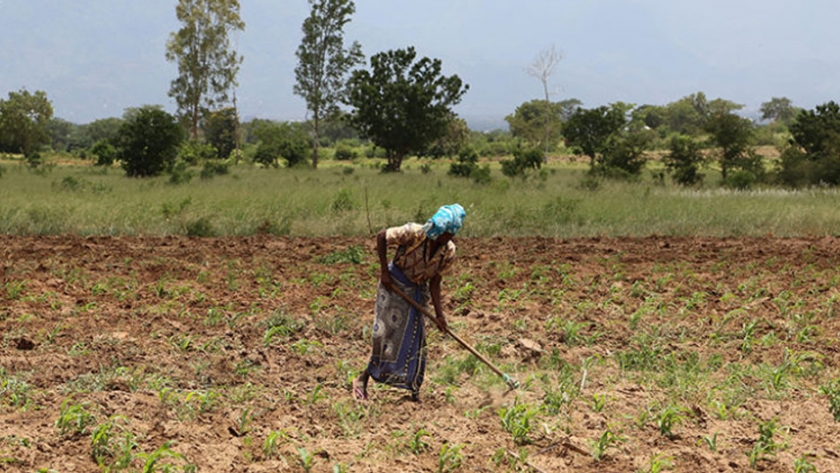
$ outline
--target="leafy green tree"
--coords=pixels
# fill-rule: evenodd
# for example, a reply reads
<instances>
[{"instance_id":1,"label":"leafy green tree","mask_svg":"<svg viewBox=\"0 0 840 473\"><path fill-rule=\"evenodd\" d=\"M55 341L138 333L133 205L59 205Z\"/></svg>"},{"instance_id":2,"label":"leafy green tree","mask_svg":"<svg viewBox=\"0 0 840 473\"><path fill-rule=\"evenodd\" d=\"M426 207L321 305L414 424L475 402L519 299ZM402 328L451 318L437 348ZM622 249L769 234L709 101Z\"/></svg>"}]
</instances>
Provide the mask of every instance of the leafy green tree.
<instances>
[{"instance_id":1,"label":"leafy green tree","mask_svg":"<svg viewBox=\"0 0 840 473\"><path fill-rule=\"evenodd\" d=\"M743 108L743 106L724 99L719 99L708 100L704 92L697 92L664 106L664 118L667 132L698 136L704 131L707 121L712 115L727 114Z\"/></svg>"},{"instance_id":2,"label":"leafy green tree","mask_svg":"<svg viewBox=\"0 0 840 473\"><path fill-rule=\"evenodd\" d=\"M778 98L773 96L770 101L762 103L760 108L762 120L770 120L774 122L779 122L787 124L793 120L799 110L799 109L793 106L791 100L785 97Z\"/></svg>"},{"instance_id":3,"label":"leafy green tree","mask_svg":"<svg viewBox=\"0 0 840 473\"><path fill-rule=\"evenodd\" d=\"M284 159L289 167L303 164L308 158L308 152L311 150L307 136L307 132L304 124L296 123L279 123L260 119L254 126L252 133L258 141L257 149L253 158L254 161L267 167L279 167L280 159Z\"/></svg>"},{"instance_id":4,"label":"leafy green tree","mask_svg":"<svg viewBox=\"0 0 840 473\"><path fill-rule=\"evenodd\" d=\"M355 11L355 3L351 0L308 0L312 8L310 16L303 21L303 39L296 53L299 63L295 70L296 82L294 92L306 101L308 110L312 113L313 150L312 155L313 168L317 168L320 125L321 121L338 110L338 105L345 93L346 77L351 68L363 61L364 57L359 44L355 42L348 48L344 47L343 29Z\"/></svg>"},{"instance_id":5,"label":"leafy green tree","mask_svg":"<svg viewBox=\"0 0 840 473\"><path fill-rule=\"evenodd\" d=\"M757 177L761 174L760 163L760 157L757 157L751 144L754 137L754 127L750 120L731 113L714 113L706 122L705 129L710 135L710 140L712 144L720 149L719 160L722 178L725 182L730 170L734 168L751 172Z\"/></svg>"},{"instance_id":6,"label":"leafy green tree","mask_svg":"<svg viewBox=\"0 0 840 473\"><path fill-rule=\"evenodd\" d=\"M123 118L113 117L102 119L98 119L84 126L84 132L93 144L102 140L107 140L113 143L115 140L120 128L124 122Z\"/></svg>"},{"instance_id":7,"label":"leafy green tree","mask_svg":"<svg viewBox=\"0 0 840 473\"><path fill-rule=\"evenodd\" d=\"M24 89L18 92L9 92L7 100L0 99L0 143L4 143L7 150L13 152L21 152L26 158L38 152L38 148L42 145L48 144L50 140L49 125L53 115L53 108L44 91L37 91L33 94Z\"/></svg>"},{"instance_id":8,"label":"leafy green tree","mask_svg":"<svg viewBox=\"0 0 840 473\"><path fill-rule=\"evenodd\" d=\"M198 135L198 123L204 111L228 100L229 90L236 85L236 79L243 57L234 50L231 40L231 33L244 30L245 24L240 17L240 6L238 0L178 0L176 15L182 26L177 32L171 34L166 46L166 59L178 65L178 76L171 84L169 95L175 99L179 112L190 125L191 138L196 139Z\"/></svg>"},{"instance_id":9,"label":"leafy green tree","mask_svg":"<svg viewBox=\"0 0 840 473\"><path fill-rule=\"evenodd\" d=\"M135 109L129 109L125 115L125 120L116 137L118 155L128 177L145 177L156 176L172 169L177 155L179 146L185 137L183 129L174 116L166 112L160 106L145 106Z\"/></svg>"},{"instance_id":10,"label":"leafy green tree","mask_svg":"<svg viewBox=\"0 0 840 473\"><path fill-rule=\"evenodd\" d=\"M652 130L657 130L665 124L666 111L664 107L651 105L643 105L633 109L631 121L640 122Z\"/></svg>"},{"instance_id":11,"label":"leafy green tree","mask_svg":"<svg viewBox=\"0 0 840 473\"><path fill-rule=\"evenodd\" d=\"M469 137L470 131L468 126L465 120L452 116L447 125L445 134L432 142L428 149L422 154L438 158L446 156L453 156L458 155L466 145Z\"/></svg>"},{"instance_id":12,"label":"leafy green tree","mask_svg":"<svg viewBox=\"0 0 840 473\"><path fill-rule=\"evenodd\" d=\"M225 159L229 158L237 146L238 118L237 110L233 107L226 107L221 109L214 111L206 115L202 123L203 132L205 140L216 149L217 153L216 158Z\"/></svg>"},{"instance_id":13,"label":"leafy green tree","mask_svg":"<svg viewBox=\"0 0 840 473\"><path fill-rule=\"evenodd\" d=\"M371 58L372 71L357 70L352 73L348 85L347 104L353 107L350 120L352 124L360 133L385 150L387 161L385 171L398 172L404 158L410 153L421 153L436 139L444 135L453 113L450 107L458 103L469 88L457 75L446 77L441 74L442 65L439 59L423 58L415 62L417 56L414 47L379 53Z\"/></svg>"},{"instance_id":14,"label":"leafy green tree","mask_svg":"<svg viewBox=\"0 0 840 473\"><path fill-rule=\"evenodd\" d=\"M47 129L50 139L51 148L55 151L66 151L76 128L76 125L68 121L61 118L54 117L47 123Z\"/></svg>"},{"instance_id":15,"label":"leafy green tree","mask_svg":"<svg viewBox=\"0 0 840 473\"><path fill-rule=\"evenodd\" d=\"M668 154L664 156L663 160L668 171L672 178L677 184L685 186L690 186L702 181L704 176L699 171L704 159L701 147L701 143L690 136L686 135L674 135L671 139Z\"/></svg>"},{"instance_id":16,"label":"leafy green tree","mask_svg":"<svg viewBox=\"0 0 840 473\"><path fill-rule=\"evenodd\" d=\"M593 171L606 177L619 178L631 178L639 175L647 162L646 152L651 141L651 134L640 130L624 130L620 129L608 137L601 154L596 160L596 164Z\"/></svg>"},{"instance_id":17,"label":"leafy green tree","mask_svg":"<svg viewBox=\"0 0 840 473\"><path fill-rule=\"evenodd\" d=\"M580 108L581 102L575 98L551 103L546 107L545 101L537 100L526 102L517 107L514 113L505 117L513 136L524 139L533 146L539 146L543 145L547 135L550 144L556 143L560 139L563 121L572 115L575 109ZM548 128L549 132L546 136L546 111L550 114L548 119L549 124Z\"/></svg>"},{"instance_id":18,"label":"leafy green tree","mask_svg":"<svg viewBox=\"0 0 840 473\"><path fill-rule=\"evenodd\" d=\"M836 143L840 134L840 105L833 101L816 106L814 110L803 111L796 117L796 121L789 126L791 133L796 144L802 148L806 154L810 155L812 159L816 159L827 154L837 151Z\"/></svg>"},{"instance_id":19,"label":"leafy green tree","mask_svg":"<svg viewBox=\"0 0 840 473\"><path fill-rule=\"evenodd\" d=\"M582 154L589 157L591 170L595 169L596 161L609 144L607 139L624 127L627 121L623 107L609 106L602 106L594 109L586 109L578 108L575 112L563 125L562 131L567 145L571 147L576 154Z\"/></svg>"},{"instance_id":20,"label":"leafy green tree","mask_svg":"<svg viewBox=\"0 0 840 473\"><path fill-rule=\"evenodd\" d=\"M816 106L814 110L801 111L789 126L793 141L783 152L780 159L778 175L783 184L795 187L822 183L832 185L840 185L840 105L833 101Z\"/></svg>"}]
</instances>

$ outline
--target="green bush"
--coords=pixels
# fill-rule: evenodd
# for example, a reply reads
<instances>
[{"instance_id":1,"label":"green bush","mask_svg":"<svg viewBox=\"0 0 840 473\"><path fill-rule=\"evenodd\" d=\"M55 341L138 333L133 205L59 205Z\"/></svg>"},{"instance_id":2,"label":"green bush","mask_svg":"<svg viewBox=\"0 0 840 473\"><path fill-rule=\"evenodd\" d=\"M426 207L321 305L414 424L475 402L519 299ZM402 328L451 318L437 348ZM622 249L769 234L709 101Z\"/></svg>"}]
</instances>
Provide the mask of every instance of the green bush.
<instances>
[{"instance_id":1,"label":"green bush","mask_svg":"<svg viewBox=\"0 0 840 473\"><path fill-rule=\"evenodd\" d=\"M279 167L279 151L275 146L265 143L259 143L253 157L253 162L268 167L272 167L276 168Z\"/></svg>"},{"instance_id":2,"label":"green bush","mask_svg":"<svg viewBox=\"0 0 840 473\"><path fill-rule=\"evenodd\" d=\"M751 189L757 180L754 174L745 170L739 170L728 175L724 185L727 187L738 190L747 190Z\"/></svg>"},{"instance_id":3,"label":"green bush","mask_svg":"<svg viewBox=\"0 0 840 473\"><path fill-rule=\"evenodd\" d=\"M523 176L528 169L540 169L544 159L543 151L535 148L524 150L520 148L513 151L513 160L504 160L500 162L502 169L502 173L508 177Z\"/></svg>"},{"instance_id":4,"label":"green bush","mask_svg":"<svg viewBox=\"0 0 840 473\"><path fill-rule=\"evenodd\" d=\"M472 148L465 148L460 151L455 162L451 163L448 173L449 175L457 177L464 177L466 178L471 177L478 168L477 162L479 157L477 152Z\"/></svg>"},{"instance_id":5,"label":"green bush","mask_svg":"<svg viewBox=\"0 0 840 473\"><path fill-rule=\"evenodd\" d=\"M226 161L216 160L208 160L204 162L200 176L203 179L209 179L217 175L224 175L229 174L230 162Z\"/></svg>"},{"instance_id":6,"label":"green bush","mask_svg":"<svg viewBox=\"0 0 840 473\"><path fill-rule=\"evenodd\" d=\"M492 181L491 172L489 164L485 164L484 166L475 169L472 173L472 177L473 181L477 184L488 184Z\"/></svg>"},{"instance_id":7,"label":"green bush","mask_svg":"<svg viewBox=\"0 0 840 473\"><path fill-rule=\"evenodd\" d=\"M201 143L195 140L188 140L181 145L178 154L178 159L182 160L190 165L194 166L204 161L218 157L218 151L214 146L208 143Z\"/></svg>"},{"instance_id":8,"label":"green bush","mask_svg":"<svg viewBox=\"0 0 840 473\"><path fill-rule=\"evenodd\" d=\"M338 145L335 150L334 157L335 160L344 161L351 161L356 159L358 155L356 151L347 146L343 145Z\"/></svg>"},{"instance_id":9,"label":"green bush","mask_svg":"<svg viewBox=\"0 0 840 473\"><path fill-rule=\"evenodd\" d=\"M119 129L117 141L118 155L122 162L127 175L131 177L141 177L156 176L172 169L177 156L178 148L184 137L184 131L173 116L157 107L147 106L129 112L126 120Z\"/></svg>"},{"instance_id":10,"label":"green bush","mask_svg":"<svg viewBox=\"0 0 840 473\"><path fill-rule=\"evenodd\" d=\"M194 176L194 173L188 169L187 163L183 161L178 161L172 168L170 171L171 173L169 181L170 183L175 185L189 183Z\"/></svg>"},{"instance_id":11,"label":"green bush","mask_svg":"<svg viewBox=\"0 0 840 473\"><path fill-rule=\"evenodd\" d=\"M96 142L91 149L91 153L97 158L95 165L100 166L110 166L115 162L117 155L117 150L107 139L103 139Z\"/></svg>"}]
</instances>

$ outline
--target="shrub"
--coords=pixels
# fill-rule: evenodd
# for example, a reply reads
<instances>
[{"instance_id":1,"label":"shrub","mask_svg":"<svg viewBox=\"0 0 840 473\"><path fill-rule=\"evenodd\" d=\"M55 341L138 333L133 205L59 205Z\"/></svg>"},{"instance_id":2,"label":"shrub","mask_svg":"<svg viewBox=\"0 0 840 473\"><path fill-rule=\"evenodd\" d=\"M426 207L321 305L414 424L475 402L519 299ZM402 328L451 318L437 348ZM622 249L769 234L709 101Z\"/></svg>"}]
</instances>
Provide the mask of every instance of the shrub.
<instances>
[{"instance_id":1,"label":"shrub","mask_svg":"<svg viewBox=\"0 0 840 473\"><path fill-rule=\"evenodd\" d=\"M265 143L260 143L253 157L253 161L266 167L272 167L276 168L279 167L279 151L272 145Z\"/></svg>"},{"instance_id":2,"label":"shrub","mask_svg":"<svg viewBox=\"0 0 840 473\"><path fill-rule=\"evenodd\" d=\"M475 169L472 173L472 177L473 181L477 184L488 184L492 181L491 172L489 164L485 164L485 165L479 168Z\"/></svg>"},{"instance_id":3,"label":"shrub","mask_svg":"<svg viewBox=\"0 0 840 473\"><path fill-rule=\"evenodd\" d=\"M210 217L202 217L198 219L187 223L186 230L187 235L193 237L210 237L215 236Z\"/></svg>"},{"instance_id":4,"label":"shrub","mask_svg":"<svg viewBox=\"0 0 840 473\"><path fill-rule=\"evenodd\" d=\"M208 160L204 162L200 176L203 179L209 179L217 175L225 175L229 173L230 164L228 161L212 160Z\"/></svg>"},{"instance_id":5,"label":"shrub","mask_svg":"<svg viewBox=\"0 0 840 473\"><path fill-rule=\"evenodd\" d=\"M184 131L173 116L157 107L147 106L129 112L125 121L119 129L117 141L118 154L129 177L146 177L159 175L173 167L177 155L178 147L183 139Z\"/></svg>"},{"instance_id":6,"label":"shrub","mask_svg":"<svg viewBox=\"0 0 840 473\"><path fill-rule=\"evenodd\" d=\"M756 181L756 176L751 172L744 170L738 170L728 176L724 183L725 186L737 190L747 190L751 189Z\"/></svg>"},{"instance_id":7,"label":"shrub","mask_svg":"<svg viewBox=\"0 0 840 473\"><path fill-rule=\"evenodd\" d=\"M96 161L95 165L100 166L110 166L115 162L117 154L116 148L107 140L103 139L96 142L91 149L91 153L96 157Z\"/></svg>"},{"instance_id":8,"label":"shrub","mask_svg":"<svg viewBox=\"0 0 840 473\"><path fill-rule=\"evenodd\" d=\"M534 148L528 150L518 149L513 152L514 159L510 160L505 160L501 161L502 173L508 177L523 176L528 169L540 169L544 159L544 155L542 150Z\"/></svg>"},{"instance_id":9,"label":"shrub","mask_svg":"<svg viewBox=\"0 0 840 473\"><path fill-rule=\"evenodd\" d=\"M338 145L335 150L334 157L335 160L344 161L351 161L357 158L358 154L356 151L344 145Z\"/></svg>"},{"instance_id":10,"label":"shrub","mask_svg":"<svg viewBox=\"0 0 840 473\"><path fill-rule=\"evenodd\" d=\"M455 162L451 163L448 173L449 175L457 177L471 177L478 168L477 161L478 163L478 153L472 148L465 148L460 151Z\"/></svg>"},{"instance_id":11,"label":"shrub","mask_svg":"<svg viewBox=\"0 0 840 473\"><path fill-rule=\"evenodd\" d=\"M177 157L190 165L197 165L201 162L207 160L217 158L218 152L214 146L208 143L201 143L195 140L188 140L181 145Z\"/></svg>"}]
</instances>

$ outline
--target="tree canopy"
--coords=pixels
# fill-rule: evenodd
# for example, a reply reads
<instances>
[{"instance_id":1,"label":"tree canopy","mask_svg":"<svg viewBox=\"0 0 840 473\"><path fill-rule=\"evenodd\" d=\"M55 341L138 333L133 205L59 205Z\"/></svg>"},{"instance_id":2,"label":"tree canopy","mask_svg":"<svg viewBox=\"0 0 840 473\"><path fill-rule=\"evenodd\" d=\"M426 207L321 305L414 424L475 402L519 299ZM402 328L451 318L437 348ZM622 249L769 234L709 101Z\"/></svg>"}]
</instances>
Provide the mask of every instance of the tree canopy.
<instances>
[{"instance_id":1,"label":"tree canopy","mask_svg":"<svg viewBox=\"0 0 840 473\"><path fill-rule=\"evenodd\" d=\"M513 136L524 139L533 146L543 145L547 135L549 142L549 150L561 137L562 123L581 105L581 101L577 99L568 99L557 102L550 102L547 107L545 100L532 100L524 103L517 107L514 113L505 117ZM549 132L546 136L546 113L548 113Z\"/></svg>"},{"instance_id":2,"label":"tree canopy","mask_svg":"<svg viewBox=\"0 0 840 473\"><path fill-rule=\"evenodd\" d=\"M219 104L227 101L230 89L236 85L236 77L243 59L235 50L230 37L231 33L238 30L244 30L245 26L239 15L240 7L238 0L178 0L176 15L182 26L178 31L171 34L166 47L166 59L178 65L178 76L171 84L169 95L175 99L179 112L190 125L191 138L196 139L198 131L198 123L203 113Z\"/></svg>"},{"instance_id":3,"label":"tree canopy","mask_svg":"<svg viewBox=\"0 0 840 473\"><path fill-rule=\"evenodd\" d=\"M134 109L129 109L125 115L125 120L121 126L116 139L119 159L123 160L121 161L128 177L147 177L159 175L166 171L171 170L176 158L178 147L183 139L183 129L174 117L157 106L146 106Z\"/></svg>"},{"instance_id":4,"label":"tree canopy","mask_svg":"<svg viewBox=\"0 0 840 473\"><path fill-rule=\"evenodd\" d=\"M317 169L320 122L327 116L336 112L345 91L345 79L351 68L364 60L360 44L355 42L348 48L344 48L343 28L355 11L355 3L351 0L308 0L312 7L310 16L303 21L303 38L296 52L299 63L295 69L296 83L293 91L306 101L308 110L312 113L313 148L312 159L313 167Z\"/></svg>"},{"instance_id":5,"label":"tree canopy","mask_svg":"<svg viewBox=\"0 0 840 473\"><path fill-rule=\"evenodd\" d=\"M447 126L454 114L450 107L458 103L469 88L457 75L446 77L441 74L442 64L439 59L424 58L415 61L417 55L413 47L379 53L371 58L371 70L357 70L352 73L348 85L347 104L353 107L350 118L352 124L375 144L386 151L387 162L386 171L399 171L403 159L410 153L422 153L430 143L444 134Z\"/></svg>"},{"instance_id":6,"label":"tree canopy","mask_svg":"<svg viewBox=\"0 0 840 473\"><path fill-rule=\"evenodd\" d=\"M594 167L597 156L603 152L608 143L608 138L622 128L626 123L625 110L621 107L609 106L602 106L592 109L586 109L578 108L564 124L562 129L567 145L572 147L575 152L590 157L590 167Z\"/></svg>"},{"instance_id":7,"label":"tree canopy","mask_svg":"<svg viewBox=\"0 0 840 473\"><path fill-rule=\"evenodd\" d=\"M0 99L0 146L12 152L19 152L28 157L32 154L37 152L39 146L49 143L50 139L48 127L53 115L53 108L45 92L37 90L34 94L22 88L19 92L9 92L7 100Z\"/></svg>"}]
</instances>

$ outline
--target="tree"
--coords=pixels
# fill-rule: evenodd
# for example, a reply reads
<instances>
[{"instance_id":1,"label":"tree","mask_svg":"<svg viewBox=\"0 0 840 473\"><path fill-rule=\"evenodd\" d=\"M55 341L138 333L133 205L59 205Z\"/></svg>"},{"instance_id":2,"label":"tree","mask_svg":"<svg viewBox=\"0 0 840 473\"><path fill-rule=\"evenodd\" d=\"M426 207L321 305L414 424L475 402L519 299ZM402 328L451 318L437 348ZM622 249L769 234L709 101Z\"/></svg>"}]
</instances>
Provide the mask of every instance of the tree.
<instances>
[{"instance_id":1,"label":"tree","mask_svg":"<svg viewBox=\"0 0 840 473\"><path fill-rule=\"evenodd\" d=\"M540 80L543 86L545 97L544 130L545 142L545 152L544 156L546 159L549 151L551 133L551 104L548 86L548 80L553 73L557 65L562 58L562 54L556 51L554 44L548 48L542 50L532 64L525 70L528 74Z\"/></svg>"},{"instance_id":2,"label":"tree","mask_svg":"<svg viewBox=\"0 0 840 473\"><path fill-rule=\"evenodd\" d=\"M33 94L24 89L18 92L9 92L7 101L0 99L0 143L5 143L5 147L13 152L20 152L27 158L37 152L39 146L49 143L50 137L48 130L48 126L53 115L53 108L44 91L37 91Z\"/></svg>"},{"instance_id":3,"label":"tree","mask_svg":"<svg viewBox=\"0 0 840 473\"><path fill-rule=\"evenodd\" d=\"M705 129L710 135L711 143L720 148L720 164L722 177L725 182L732 167L752 172L756 175L760 174L760 163L756 163L756 156L751 146L754 130L752 122L733 113L714 113L707 121Z\"/></svg>"},{"instance_id":4,"label":"tree","mask_svg":"<svg viewBox=\"0 0 840 473\"><path fill-rule=\"evenodd\" d=\"M128 109L125 114L125 120L116 136L118 154L128 177L145 177L156 176L171 170L175 162L179 146L183 140L184 136L183 129L174 117L157 106L146 106L135 109Z\"/></svg>"},{"instance_id":5,"label":"tree","mask_svg":"<svg viewBox=\"0 0 840 473\"><path fill-rule=\"evenodd\" d=\"M111 117L110 118L98 119L84 126L84 132L92 143L98 142L101 140L107 140L113 143L115 140L120 128L124 122L123 118Z\"/></svg>"},{"instance_id":6,"label":"tree","mask_svg":"<svg viewBox=\"0 0 840 473\"><path fill-rule=\"evenodd\" d=\"M444 134L432 142L427 150L422 153L428 155L434 158L440 158L446 156L452 156L459 155L468 142L470 131L468 126L465 120L453 116L446 126L446 130Z\"/></svg>"},{"instance_id":7,"label":"tree","mask_svg":"<svg viewBox=\"0 0 840 473\"><path fill-rule=\"evenodd\" d=\"M60 118L54 117L49 120L47 127L47 132L50 138L49 140L51 148L55 151L67 151L72 139L77 126L70 122Z\"/></svg>"},{"instance_id":8,"label":"tree","mask_svg":"<svg viewBox=\"0 0 840 473\"><path fill-rule=\"evenodd\" d=\"M252 133L259 142L254 157L254 161L265 166L279 167L279 158L285 159L287 166L291 167L304 163L308 157L309 147L304 123L279 123L266 120L254 120Z\"/></svg>"},{"instance_id":9,"label":"tree","mask_svg":"<svg viewBox=\"0 0 840 473\"><path fill-rule=\"evenodd\" d=\"M238 0L179 0L176 9L176 14L183 27L177 32L171 34L166 47L166 59L178 65L178 76L171 84L169 95L175 99L180 113L190 125L191 138L196 139L198 135L198 122L204 111L228 100L228 91L236 85L236 76L243 59L233 48L230 36L231 32L244 30L245 25L239 14L240 6Z\"/></svg>"},{"instance_id":10,"label":"tree","mask_svg":"<svg viewBox=\"0 0 840 473\"><path fill-rule=\"evenodd\" d=\"M840 185L840 105L833 101L818 106L813 110L801 111L789 126L792 137L791 144L783 151L780 161L779 178L784 184L792 186L813 185L823 183L833 185Z\"/></svg>"},{"instance_id":11,"label":"tree","mask_svg":"<svg viewBox=\"0 0 840 473\"><path fill-rule=\"evenodd\" d=\"M353 0L308 0L312 7L310 15L303 23L303 39L296 52L299 63L295 69L296 81L294 92L306 101L308 110L312 113L312 123L313 147L312 160L313 168L317 168L320 121L339 110L337 106L345 92L345 78L352 67L363 61L361 46L355 41L348 50L344 47L343 28L355 11L355 6Z\"/></svg>"},{"instance_id":12,"label":"tree","mask_svg":"<svg viewBox=\"0 0 840 473\"><path fill-rule=\"evenodd\" d=\"M744 107L742 105L720 98L709 101L703 92L697 92L664 106L664 119L668 132L697 136L704 130L707 121L713 114L729 114Z\"/></svg>"},{"instance_id":13,"label":"tree","mask_svg":"<svg viewBox=\"0 0 840 473\"><path fill-rule=\"evenodd\" d=\"M760 108L762 120L770 120L775 122L788 123L796 116L798 109L792 105L791 100L785 97L780 98L774 97L770 101L762 103Z\"/></svg>"},{"instance_id":14,"label":"tree","mask_svg":"<svg viewBox=\"0 0 840 473\"><path fill-rule=\"evenodd\" d=\"M547 138L550 145L560 139L562 124L582 103L576 99L569 99L563 101L550 103L547 108L542 100L534 100L524 103L517 107L514 113L505 117L513 136L524 139L533 145L540 146ZM545 120L550 121L549 134L546 134ZM547 112L549 116L545 117Z\"/></svg>"},{"instance_id":15,"label":"tree","mask_svg":"<svg viewBox=\"0 0 840 473\"><path fill-rule=\"evenodd\" d=\"M350 118L351 122L360 133L385 150L388 162L384 170L398 173L403 159L410 153L421 153L435 140L445 134L447 125L454 115L450 107L458 103L469 88L457 75L446 77L441 74L442 65L439 59L432 60L425 57L415 62L416 53L413 47L379 53L371 58L371 71L357 70L352 73L348 85L347 104L353 107Z\"/></svg>"},{"instance_id":16,"label":"tree","mask_svg":"<svg viewBox=\"0 0 840 473\"><path fill-rule=\"evenodd\" d=\"M202 125L205 140L215 148L217 152L216 157L220 159L228 159L237 147L238 115L235 107L225 107L208 114L203 121Z\"/></svg>"},{"instance_id":17,"label":"tree","mask_svg":"<svg viewBox=\"0 0 840 473\"><path fill-rule=\"evenodd\" d=\"M567 146L572 146L574 153L586 155L590 158L590 168L594 170L597 157L606 149L609 137L620 130L626 123L625 111L623 107L607 106L602 106L597 108L588 110L579 108L563 125L563 136L565 137Z\"/></svg>"},{"instance_id":18,"label":"tree","mask_svg":"<svg viewBox=\"0 0 840 473\"><path fill-rule=\"evenodd\" d=\"M670 152L663 157L666 168L671 175L673 180L680 185L687 186L693 185L703 180L703 174L699 172L700 166L704 160L700 144L697 140L687 135L674 135L670 142Z\"/></svg>"}]
</instances>

